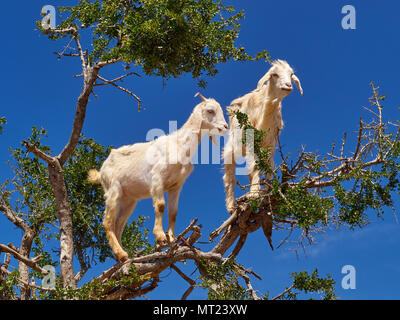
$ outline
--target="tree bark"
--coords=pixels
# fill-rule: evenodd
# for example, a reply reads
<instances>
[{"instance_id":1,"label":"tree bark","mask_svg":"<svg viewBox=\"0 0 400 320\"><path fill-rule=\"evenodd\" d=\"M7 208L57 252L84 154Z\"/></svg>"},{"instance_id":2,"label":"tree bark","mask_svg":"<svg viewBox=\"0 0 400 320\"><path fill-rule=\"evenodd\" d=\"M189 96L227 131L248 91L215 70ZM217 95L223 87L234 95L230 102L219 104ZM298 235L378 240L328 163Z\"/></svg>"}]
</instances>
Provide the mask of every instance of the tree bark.
<instances>
[{"instance_id":1,"label":"tree bark","mask_svg":"<svg viewBox=\"0 0 400 320\"><path fill-rule=\"evenodd\" d=\"M19 250L20 254L28 259L30 254L33 240L35 236L35 234L30 230L25 230L24 233ZM24 282L28 284L29 282L29 268L24 262L20 261L19 262L19 267L20 279ZM21 300L29 300L31 295L31 290L29 286L27 285L23 285L21 284L20 290L20 294Z\"/></svg>"},{"instance_id":2,"label":"tree bark","mask_svg":"<svg viewBox=\"0 0 400 320\"><path fill-rule=\"evenodd\" d=\"M69 287L76 288L76 279L74 275L73 266L74 245L73 242L73 228L72 215L62 167L74 151L79 139L83 126L85 118L87 105L100 68L96 66L87 69L84 73L84 87L77 101L77 106L74 119L72 132L68 142L62 151L58 156L53 158L48 167L49 173L49 178L53 189L57 207L58 214L58 218L60 225L60 259L61 273L64 287Z\"/></svg>"},{"instance_id":3,"label":"tree bark","mask_svg":"<svg viewBox=\"0 0 400 320\"><path fill-rule=\"evenodd\" d=\"M50 180L54 193L58 214L58 218L60 225L60 260L61 274L64 287L68 287L76 288L76 284L74 279L73 262L74 247L73 246L73 230L72 215L62 169L58 160L54 160L54 162L48 166Z\"/></svg>"}]
</instances>

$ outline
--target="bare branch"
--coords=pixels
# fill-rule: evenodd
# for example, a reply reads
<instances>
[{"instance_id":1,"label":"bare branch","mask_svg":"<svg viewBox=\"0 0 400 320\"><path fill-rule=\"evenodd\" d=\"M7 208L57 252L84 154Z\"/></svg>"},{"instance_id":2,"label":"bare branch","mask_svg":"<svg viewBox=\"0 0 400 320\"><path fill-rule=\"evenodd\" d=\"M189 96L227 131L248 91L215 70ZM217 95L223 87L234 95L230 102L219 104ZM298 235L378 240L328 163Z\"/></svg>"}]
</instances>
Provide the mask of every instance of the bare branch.
<instances>
[{"instance_id":1,"label":"bare branch","mask_svg":"<svg viewBox=\"0 0 400 320\"><path fill-rule=\"evenodd\" d=\"M353 158L354 160L357 159L358 153L360 149L362 135L363 131L363 127L362 118L360 118L359 129L359 131L358 136L356 149L354 153Z\"/></svg>"},{"instance_id":2,"label":"bare branch","mask_svg":"<svg viewBox=\"0 0 400 320\"><path fill-rule=\"evenodd\" d=\"M89 97L93 89L94 84L96 80L99 69L97 68L88 67L84 79L84 86L78 99L77 104L73 126L70 138L68 142L62 151L57 157L59 160L61 166L63 166L72 153L76 146L78 142L83 126L85 118L87 105L88 103Z\"/></svg>"},{"instance_id":3,"label":"bare branch","mask_svg":"<svg viewBox=\"0 0 400 320\"><path fill-rule=\"evenodd\" d=\"M46 34L52 33L53 34L69 34L75 36L79 35L78 34L78 30L76 28L72 27L67 27L69 28L61 29L56 29L50 28L43 30L43 33Z\"/></svg>"},{"instance_id":4,"label":"bare branch","mask_svg":"<svg viewBox=\"0 0 400 320\"><path fill-rule=\"evenodd\" d=\"M96 65L97 67L102 68L102 67L117 63L123 61L123 59L112 59L110 60L97 62Z\"/></svg>"},{"instance_id":5,"label":"bare branch","mask_svg":"<svg viewBox=\"0 0 400 320\"><path fill-rule=\"evenodd\" d=\"M250 277L243 271L242 270L238 270L239 275L243 278L247 286L247 291L249 291L254 301L255 300L262 300L261 298L257 296L256 292L253 288L252 284L251 283Z\"/></svg>"},{"instance_id":6,"label":"bare branch","mask_svg":"<svg viewBox=\"0 0 400 320\"><path fill-rule=\"evenodd\" d=\"M107 81L109 82L99 83L97 83L93 86L102 86L107 85L111 83L117 82L118 81L122 81L123 79L132 75L137 75L135 76L141 77L138 73L134 72L130 72L130 73L123 75L112 80Z\"/></svg>"},{"instance_id":7,"label":"bare branch","mask_svg":"<svg viewBox=\"0 0 400 320\"><path fill-rule=\"evenodd\" d=\"M29 226L27 225L25 221L21 218L8 206L4 204L0 204L0 211L1 211L5 214L6 218L10 221L15 225L24 231L30 230Z\"/></svg>"},{"instance_id":8,"label":"bare branch","mask_svg":"<svg viewBox=\"0 0 400 320\"><path fill-rule=\"evenodd\" d=\"M241 235L234 249L230 255L229 254L228 259L233 258L234 258L239 254L245 243L247 239L247 234L242 234L244 235Z\"/></svg>"},{"instance_id":9,"label":"bare branch","mask_svg":"<svg viewBox=\"0 0 400 320\"><path fill-rule=\"evenodd\" d=\"M275 297L271 299L273 300L277 300L284 296L285 294L289 292L294 288L294 284L288 288L284 291Z\"/></svg>"},{"instance_id":10,"label":"bare branch","mask_svg":"<svg viewBox=\"0 0 400 320\"><path fill-rule=\"evenodd\" d=\"M49 164L55 163L54 162L54 158L48 155L39 149L34 145L26 141L23 141L23 143L27 150L33 153L34 155L43 160Z\"/></svg>"},{"instance_id":11,"label":"bare branch","mask_svg":"<svg viewBox=\"0 0 400 320\"><path fill-rule=\"evenodd\" d=\"M182 300L186 300L189 295L193 290L195 286L196 282L187 276L177 267L173 264L169 267L178 273L184 280L190 284L190 286L184 293L181 299Z\"/></svg>"},{"instance_id":12,"label":"bare branch","mask_svg":"<svg viewBox=\"0 0 400 320\"><path fill-rule=\"evenodd\" d=\"M48 273L47 271L43 269L33 260L31 260L25 257L20 254L15 250L6 245L0 244L0 252L4 252L9 253L15 257L13 258L15 258L20 261L27 265L29 267L45 275Z\"/></svg>"},{"instance_id":13,"label":"bare branch","mask_svg":"<svg viewBox=\"0 0 400 320\"><path fill-rule=\"evenodd\" d=\"M131 96L137 101L138 105L138 111L142 110L141 109L141 99L136 95L132 92L127 89L120 86L114 83L115 80L111 81L108 80L98 75L97 77L104 82L104 83L109 84L130 95Z\"/></svg>"}]
</instances>

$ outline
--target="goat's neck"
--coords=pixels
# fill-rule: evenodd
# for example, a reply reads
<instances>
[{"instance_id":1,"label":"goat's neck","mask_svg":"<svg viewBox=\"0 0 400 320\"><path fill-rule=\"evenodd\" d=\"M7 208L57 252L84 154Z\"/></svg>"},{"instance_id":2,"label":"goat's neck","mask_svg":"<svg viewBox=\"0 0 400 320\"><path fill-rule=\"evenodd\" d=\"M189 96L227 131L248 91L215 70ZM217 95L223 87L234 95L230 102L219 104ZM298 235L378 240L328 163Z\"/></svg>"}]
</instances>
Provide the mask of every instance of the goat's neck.
<instances>
[{"instance_id":1,"label":"goat's neck","mask_svg":"<svg viewBox=\"0 0 400 320\"><path fill-rule=\"evenodd\" d=\"M269 84L268 84L265 90L263 108L264 108L263 112L264 116L268 116L272 113L279 114L281 114L281 102L283 98L271 98L274 96L273 91L273 90Z\"/></svg>"},{"instance_id":2,"label":"goat's neck","mask_svg":"<svg viewBox=\"0 0 400 320\"><path fill-rule=\"evenodd\" d=\"M190 153L190 159L194 155L200 143L202 137L201 124L197 121L196 116L192 115L184 125L178 130L175 133L177 141L177 147L178 153L181 153L183 157L187 157Z\"/></svg>"},{"instance_id":3,"label":"goat's neck","mask_svg":"<svg viewBox=\"0 0 400 320\"><path fill-rule=\"evenodd\" d=\"M271 98L269 93L270 91L269 86L268 86L265 93L266 93L262 108L262 117L258 119L258 127L261 128L269 127L274 124L278 126L279 127L281 127L282 116L281 111L281 107L282 107L281 103L282 99L275 98Z\"/></svg>"}]
</instances>

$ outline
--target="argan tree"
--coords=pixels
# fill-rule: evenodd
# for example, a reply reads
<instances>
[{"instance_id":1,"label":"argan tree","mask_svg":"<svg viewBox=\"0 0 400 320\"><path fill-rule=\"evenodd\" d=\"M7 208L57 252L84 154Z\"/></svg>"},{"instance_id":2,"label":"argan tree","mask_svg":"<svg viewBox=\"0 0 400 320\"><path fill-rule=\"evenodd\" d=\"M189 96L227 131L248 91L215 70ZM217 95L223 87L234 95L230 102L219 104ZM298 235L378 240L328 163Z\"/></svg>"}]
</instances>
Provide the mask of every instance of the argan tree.
<instances>
[{"instance_id":1,"label":"argan tree","mask_svg":"<svg viewBox=\"0 0 400 320\"><path fill-rule=\"evenodd\" d=\"M10 149L14 179L0 182L0 210L11 223L21 230L23 235L19 245L0 244L3 261L0 265L0 299L132 299L157 289L160 273L170 268L188 282L188 288L181 298L185 300L196 286L206 288L210 299L295 299L300 292L317 292L327 299L335 299L333 279L320 277L317 270L310 275L304 271L292 274L293 284L274 297L258 293L251 283L251 277L259 277L254 271L237 263L236 258L250 234L261 228L272 248L272 236L283 239L280 246L288 243L291 236L298 236L297 246L312 242L314 234L330 226L361 228L368 223L368 210L373 208L381 217L383 208L392 205L392 195L399 187L398 177L400 144L397 124L385 122L378 88L372 83L373 94L369 110L374 119L370 121L361 120L353 153L346 153L346 134L339 146L333 145L331 153L326 155L300 150L297 155L287 155L280 149L282 161L276 168L267 168L268 151L257 147L258 167L264 173L272 173L271 178L262 180L263 190L257 199L250 199L245 195L237 199L233 214L209 236L215 247L206 253L195 246L202 233L196 219L171 243L157 252L146 236L148 232L143 226L144 218L140 216L125 228L122 241L131 258L123 264L116 264L84 284L79 283L92 266L113 257L101 224L104 205L102 188L86 182L86 173L91 168L99 168L111 150L83 136L82 131L89 99L97 86L112 86L133 98L140 111L141 95L121 86L121 80L138 74L130 69L166 79L190 72L202 88L206 85L205 78L216 76L218 64L231 60L247 61L269 57L265 50L252 57L236 44L243 12L236 12L234 8L225 6L221 0L81 0L75 6L59 8L63 21L54 28L40 20L37 24L38 31L52 40L66 42L64 49L56 54L59 58L75 58L80 61L82 73L74 76L82 80L82 90L75 103L76 110L70 137L62 150L55 152L43 142L47 132L42 128L33 128L32 133L19 148ZM255 130L254 141L242 141L258 145L265 132L256 131L244 114L236 113L242 128ZM192 261L198 271L197 281L186 275L176 264L181 261ZM121 72L114 79L106 79L102 74L103 69L112 66ZM37 284L37 279L56 279L52 285ZM81 268L77 272L73 267L75 258ZM60 268L56 275L49 266Z\"/></svg>"}]
</instances>

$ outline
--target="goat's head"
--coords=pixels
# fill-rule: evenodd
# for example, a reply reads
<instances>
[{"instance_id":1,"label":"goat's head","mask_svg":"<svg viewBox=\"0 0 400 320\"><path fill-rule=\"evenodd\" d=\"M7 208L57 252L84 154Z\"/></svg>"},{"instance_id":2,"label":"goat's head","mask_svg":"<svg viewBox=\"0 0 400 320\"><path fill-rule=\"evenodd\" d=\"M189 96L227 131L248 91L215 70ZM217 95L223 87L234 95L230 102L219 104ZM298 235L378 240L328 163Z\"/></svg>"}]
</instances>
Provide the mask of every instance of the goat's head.
<instances>
[{"instance_id":1,"label":"goat's head","mask_svg":"<svg viewBox=\"0 0 400 320\"><path fill-rule=\"evenodd\" d=\"M214 144L219 145L215 137L217 135L225 135L228 129L228 125L224 117L223 111L219 103L215 100L211 98L208 99L199 93L197 93L196 96L200 96L203 102L196 106L194 112L199 116L201 120L201 124L199 129L208 132L210 137Z\"/></svg>"},{"instance_id":2,"label":"goat's head","mask_svg":"<svg viewBox=\"0 0 400 320\"><path fill-rule=\"evenodd\" d=\"M296 84L302 96L303 92L299 78L295 75L293 70L287 62L282 60L277 60L272 63L272 67L270 69L260 80L256 89L260 89L268 82L270 85L269 89L271 94L278 99L282 99L290 93L293 89L292 85L292 81Z\"/></svg>"}]
</instances>

